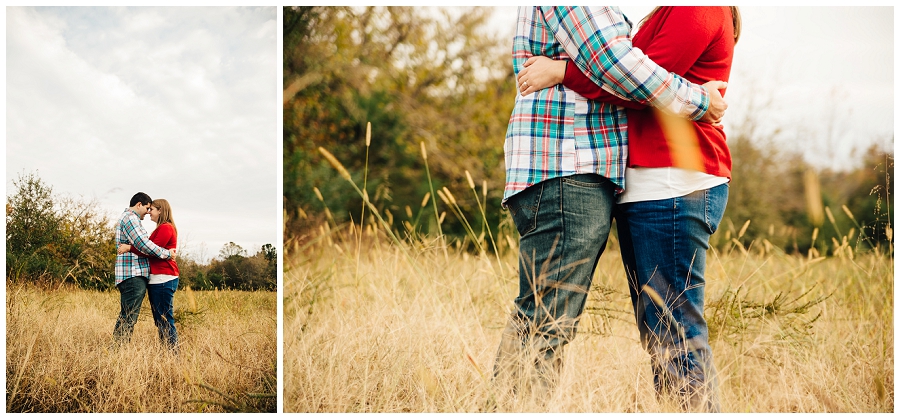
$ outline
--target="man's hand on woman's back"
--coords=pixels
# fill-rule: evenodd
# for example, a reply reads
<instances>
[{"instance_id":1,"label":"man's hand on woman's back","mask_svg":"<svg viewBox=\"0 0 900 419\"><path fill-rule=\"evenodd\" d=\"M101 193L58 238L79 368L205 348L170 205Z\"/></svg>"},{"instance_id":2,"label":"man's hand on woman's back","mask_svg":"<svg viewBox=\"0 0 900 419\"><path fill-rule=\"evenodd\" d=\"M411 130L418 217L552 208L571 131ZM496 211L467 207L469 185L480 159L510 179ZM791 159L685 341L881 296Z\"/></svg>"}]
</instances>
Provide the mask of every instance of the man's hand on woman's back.
<instances>
[{"instance_id":1,"label":"man's hand on woman's back","mask_svg":"<svg viewBox=\"0 0 900 419\"><path fill-rule=\"evenodd\" d=\"M722 81L711 81L702 85L708 92L710 99L709 106L706 113L701 117L700 122L707 122L715 125L719 125L723 117L728 106L718 89L727 88L727 83Z\"/></svg>"}]
</instances>

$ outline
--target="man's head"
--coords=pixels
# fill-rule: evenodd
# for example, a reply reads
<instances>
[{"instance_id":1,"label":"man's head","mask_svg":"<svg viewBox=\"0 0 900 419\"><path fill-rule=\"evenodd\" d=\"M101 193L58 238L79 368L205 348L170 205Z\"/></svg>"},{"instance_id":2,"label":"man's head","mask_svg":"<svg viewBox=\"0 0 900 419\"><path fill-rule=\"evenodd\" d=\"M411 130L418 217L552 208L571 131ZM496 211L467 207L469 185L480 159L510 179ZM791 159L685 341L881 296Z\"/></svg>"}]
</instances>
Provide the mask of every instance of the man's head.
<instances>
[{"instance_id":1,"label":"man's head","mask_svg":"<svg viewBox=\"0 0 900 419\"><path fill-rule=\"evenodd\" d=\"M138 192L131 198L130 205L131 209L140 217L143 218L147 212L152 201L152 200L148 194L142 192Z\"/></svg>"}]
</instances>

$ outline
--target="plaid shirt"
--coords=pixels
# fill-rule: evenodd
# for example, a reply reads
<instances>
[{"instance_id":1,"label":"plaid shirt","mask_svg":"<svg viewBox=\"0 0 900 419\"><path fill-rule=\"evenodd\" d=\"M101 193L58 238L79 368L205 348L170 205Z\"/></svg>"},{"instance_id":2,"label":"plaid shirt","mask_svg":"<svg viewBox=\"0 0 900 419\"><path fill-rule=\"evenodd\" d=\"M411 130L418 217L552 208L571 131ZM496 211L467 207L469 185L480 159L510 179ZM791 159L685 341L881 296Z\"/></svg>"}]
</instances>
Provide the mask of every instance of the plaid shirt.
<instances>
[{"instance_id":1,"label":"plaid shirt","mask_svg":"<svg viewBox=\"0 0 900 419\"><path fill-rule=\"evenodd\" d=\"M513 66L517 76L528 57L539 55L557 59L568 59L605 90L623 98L659 108L667 112L696 120L702 117L708 108L709 98L705 89L659 67L630 43L631 22L615 7L520 7L513 47ZM513 195L539 182L557 177L586 173L600 174L614 182L620 190L624 189L624 175L627 162L627 130L625 109L618 106L589 100L560 84L525 96L517 95L505 140L506 181L503 202Z\"/></svg>"},{"instance_id":2,"label":"plaid shirt","mask_svg":"<svg viewBox=\"0 0 900 419\"><path fill-rule=\"evenodd\" d=\"M149 239L147 231L143 227L137 214L129 208L122 215L116 224L116 246L128 243L147 255L153 255L162 259L170 258L170 254L168 250L158 246ZM150 277L150 267L148 259L130 252L117 255L115 266L115 277L117 285L126 279L138 276Z\"/></svg>"}]
</instances>

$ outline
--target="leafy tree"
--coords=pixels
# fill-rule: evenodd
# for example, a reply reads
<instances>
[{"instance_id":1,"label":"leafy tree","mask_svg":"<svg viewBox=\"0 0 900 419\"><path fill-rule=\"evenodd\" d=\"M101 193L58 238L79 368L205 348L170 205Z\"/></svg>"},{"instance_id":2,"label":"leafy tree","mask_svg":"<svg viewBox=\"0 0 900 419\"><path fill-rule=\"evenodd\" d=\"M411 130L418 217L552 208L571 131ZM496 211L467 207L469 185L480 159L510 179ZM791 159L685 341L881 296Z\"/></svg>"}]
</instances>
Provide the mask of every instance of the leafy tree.
<instances>
[{"instance_id":1,"label":"leafy tree","mask_svg":"<svg viewBox=\"0 0 900 419\"><path fill-rule=\"evenodd\" d=\"M53 194L52 187L43 182L36 173L28 173L13 181L17 193L7 198L7 255L7 278L14 280L28 279L50 284L72 283L82 287L101 288L111 287L114 283L113 270L115 251L112 239L114 233L107 217L98 210L99 206L95 203L69 197L58 197Z\"/></svg>"},{"instance_id":2,"label":"leafy tree","mask_svg":"<svg viewBox=\"0 0 900 419\"><path fill-rule=\"evenodd\" d=\"M276 263L267 259L265 250L261 250L249 258L240 254L233 254L221 260L215 260L210 263L208 278L211 285L220 288L224 288L244 290L275 290L277 286L276 277L277 270ZM229 246L232 250L236 250L234 246Z\"/></svg>"},{"instance_id":3,"label":"leafy tree","mask_svg":"<svg viewBox=\"0 0 900 419\"><path fill-rule=\"evenodd\" d=\"M303 215L329 212L336 222L349 221L351 214L360 214L360 199L317 152L319 146L331 151L347 168L358 185L363 186L368 152L367 191L379 209L405 215L405 205L416 206L429 190L419 143L424 142L436 188L449 187L467 213L479 214L464 173L467 169L480 186L483 179L489 184L489 225L497 225L504 178L502 146L515 92L506 40L483 34L491 10L484 8L460 9L427 9L408 7L287 7L284 11L284 180L286 231L298 233L319 223ZM444 231L462 233L462 227L450 216ZM367 122L372 124L372 144L367 151L365 139ZM422 216L423 221L433 219L434 214ZM322 201L312 190L318 188ZM427 232L427 221L420 226Z\"/></svg>"},{"instance_id":4,"label":"leafy tree","mask_svg":"<svg viewBox=\"0 0 900 419\"><path fill-rule=\"evenodd\" d=\"M8 250L23 253L34 253L50 244L58 237L60 220L55 211L52 193L52 187L43 183L36 173L29 173L12 182L17 191L13 196L8 198L6 219L7 223L6 236Z\"/></svg>"},{"instance_id":5,"label":"leafy tree","mask_svg":"<svg viewBox=\"0 0 900 419\"><path fill-rule=\"evenodd\" d=\"M210 272L208 276L209 283L215 288L220 289L227 289L228 287L225 276L218 272Z\"/></svg>"},{"instance_id":6,"label":"leafy tree","mask_svg":"<svg viewBox=\"0 0 900 419\"><path fill-rule=\"evenodd\" d=\"M261 252L262 252L266 261L271 262L277 262L277 249L273 245L269 244L264 244L261 248Z\"/></svg>"},{"instance_id":7,"label":"leafy tree","mask_svg":"<svg viewBox=\"0 0 900 419\"><path fill-rule=\"evenodd\" d=\"M277 285L277 274L278 270L277 259L277 249L270 244L264 244L261 248L260 252L263 256L267 263L267 267L265 275L265 279L267 280L266 287L270 286L274 289Z\"/></svg>"},{"instance_id":8,"label":"leafy tree","mask_svg":"<svg viewBox=\"0 0 900 419\"><path fill-rule=\"evenodd\" d=\"M219 259L226 260L237 256L242 257L246 257L247 253L242 247L238 245L233 242L229 242L222 247L219 253Z\"/></svg>"}]
</instances>

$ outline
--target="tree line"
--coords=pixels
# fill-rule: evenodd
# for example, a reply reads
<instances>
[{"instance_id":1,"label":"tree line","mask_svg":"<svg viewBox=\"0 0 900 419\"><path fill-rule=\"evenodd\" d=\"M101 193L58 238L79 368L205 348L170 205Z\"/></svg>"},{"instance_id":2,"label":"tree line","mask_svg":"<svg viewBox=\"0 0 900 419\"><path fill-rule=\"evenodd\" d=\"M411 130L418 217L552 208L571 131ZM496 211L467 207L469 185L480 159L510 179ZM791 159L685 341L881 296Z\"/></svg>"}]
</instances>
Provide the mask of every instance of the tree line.
<instances>
[{"instance_id":1,"label":"tree line","mask_svg":"<svg viewBox=\"0 0 900 419\"><path fill-rule=\"evenodd\" d=\"M312 7L284 7L283 85L284 89L283 140L285 239L309 240L322 225L376 224L374 216L362 209L360 196L349 183L340 178L319 149L332 153L395 231L408 236L441 234L462 239L480 227L515 235L509 216L500 207L505 177L502 144L516 91L509 55L508 40L487 34L490 8L442 9L403 7ZM799 155L762 140L766 135L752 119L738 123L728 142L733 158L733 175L723 227L713 240L713 245L749 247L754 243L805 255L812 249L822 255L833 253L843 242L857 251L879 247L892 248L893 151L872 146L853 170L838 171L813 167Z\"/></svg>"},{"instance_id":2,"label":"tree line","mask_svg":"<svg viewBox=\"0 0 900 419\"><path fill-rule=\"evenodd\" d=\"M35 173L27 173L12 182L16 191L6 199L6 281L26 281L50 287L72 285L83 288L105 290L115 287L114 269L116 253L114 220L103 214L96 202L57 194ZM179 287L189 286L196 290L219 289L264 290L275 291L277 284L277 250L270 244L263 245L253 256L232 241L221 248L218 258L205 263L199 262L178 252L175 258L180 270Z\"/></svg>"}]
</instances>

